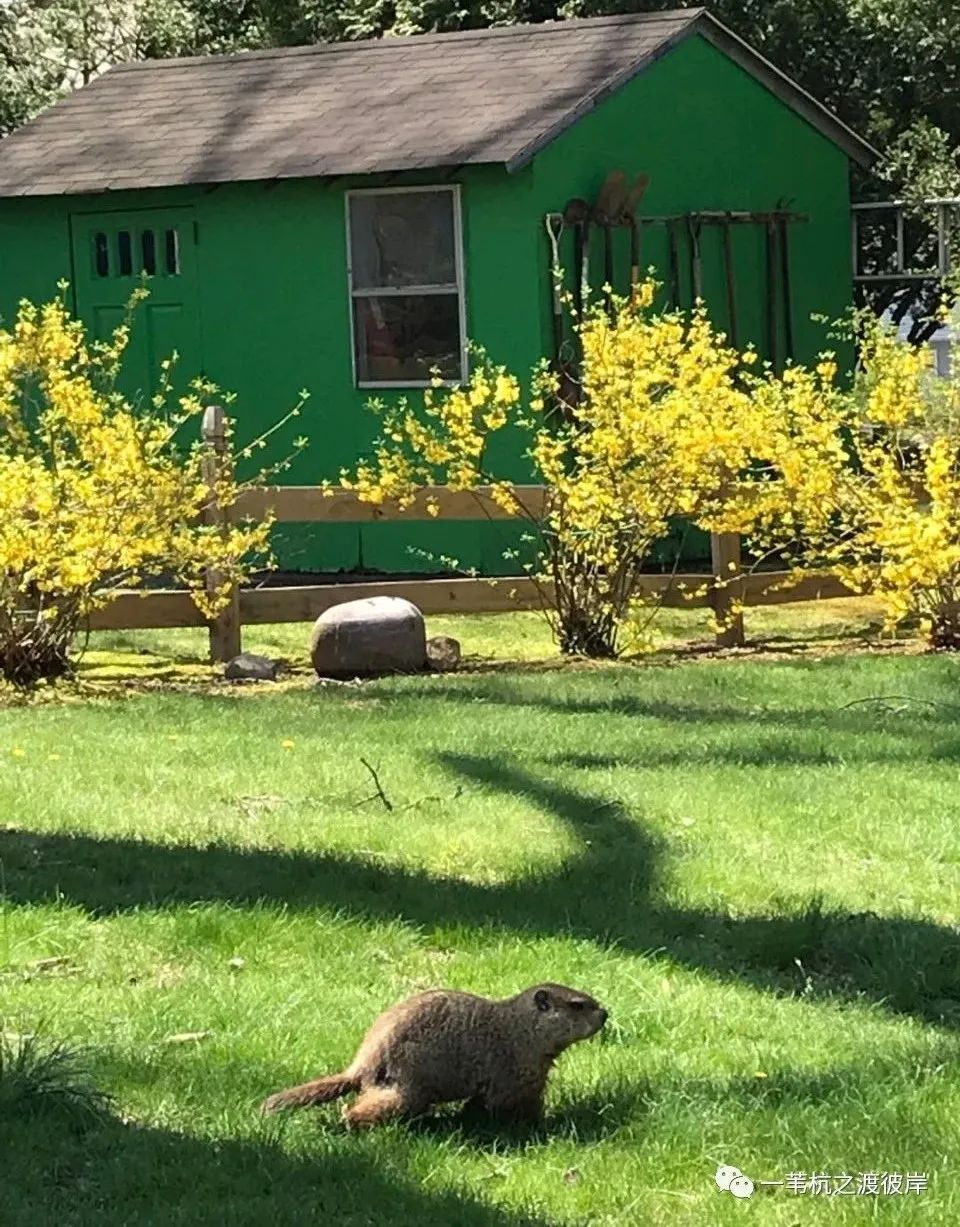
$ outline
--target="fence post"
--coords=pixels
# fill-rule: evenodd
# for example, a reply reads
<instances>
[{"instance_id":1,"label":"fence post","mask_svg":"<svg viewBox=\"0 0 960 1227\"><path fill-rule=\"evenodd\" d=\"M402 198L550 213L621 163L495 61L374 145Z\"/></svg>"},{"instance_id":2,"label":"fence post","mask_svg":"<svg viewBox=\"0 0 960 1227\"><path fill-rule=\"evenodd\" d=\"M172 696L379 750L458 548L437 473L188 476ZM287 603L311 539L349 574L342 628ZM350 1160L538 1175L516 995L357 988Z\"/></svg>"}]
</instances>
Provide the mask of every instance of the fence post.
<instances>
[{"instance_id":1,"label":"fence post","mask_svg":"<svg viewBox=\"0 0 960 1227\"><path fill-rule=\"evenodd\" d=\"M209 497L204 513L205 523L220 526L225 533L230 523L230 509L221 506L217 496L219 480L230 473L232 463L227 444L223 406L213 405L204 410L202 422L202 436L204 445L203 476L209 492ZM241 652L241 630L238 587L233 584L228 603L218 616L208 621L211 663L225 663ZM218 586L218 574L211 569L205 576L208 592Z\"/></svg>"},{"instance_id":2,"label":"fence post","mask_svg":"<svg viewBox=\"0 0 960 1227\"><path fill-rule=\"evenodd\" d=\"M721 627L716 637L717 647L724 648L743 646L745 639L743 612L731 613L735 604L742 600L743 588L739 580L741 564L741 536L734 533L711 533L711 559L714 576L721 578L726 584L722 587L715 587L711 595L711 603L715 616Z\"/></svg>"}]
</instances>

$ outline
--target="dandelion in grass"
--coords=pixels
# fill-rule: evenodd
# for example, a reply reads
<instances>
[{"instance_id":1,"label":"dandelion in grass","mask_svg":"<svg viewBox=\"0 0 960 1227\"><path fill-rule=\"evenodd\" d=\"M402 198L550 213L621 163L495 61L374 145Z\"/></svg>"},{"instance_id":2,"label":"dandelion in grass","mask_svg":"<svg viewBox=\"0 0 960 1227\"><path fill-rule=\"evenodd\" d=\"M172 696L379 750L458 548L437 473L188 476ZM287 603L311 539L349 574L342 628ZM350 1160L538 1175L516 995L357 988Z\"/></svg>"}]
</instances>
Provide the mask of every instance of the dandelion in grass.
<instances>
[{"instance_id":1,"label":"dandelion in grass","mask_svg":"<svg viewBox=\"0 0 960 1227\"><path fill-rule=\"evenodd\" d=\"M281 747L286 750L293 750L296 745L295 741L291 739L284 739L281 743Z\"/></svg>"}]
</instances>

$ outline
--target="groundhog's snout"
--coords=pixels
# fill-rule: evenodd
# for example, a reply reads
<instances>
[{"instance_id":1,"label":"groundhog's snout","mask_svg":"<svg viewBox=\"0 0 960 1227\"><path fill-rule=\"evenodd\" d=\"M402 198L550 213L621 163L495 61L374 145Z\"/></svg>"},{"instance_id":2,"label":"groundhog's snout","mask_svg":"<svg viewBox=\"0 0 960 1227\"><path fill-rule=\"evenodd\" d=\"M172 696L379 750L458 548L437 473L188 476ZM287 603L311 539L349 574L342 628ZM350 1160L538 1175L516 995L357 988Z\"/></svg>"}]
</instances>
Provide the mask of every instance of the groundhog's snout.
<instances>
[{"instance_id":1,"label":"groundhog's snout","mask_svg":"<svg viewBox=\"0 0 960 1227\"><path fill-rule=\"evenodd\" d=\"M604 1026L608 1018L608 1012L605 1008L601 1007L598 1010L598 1029Z\"/></svg>"}]
</instances>

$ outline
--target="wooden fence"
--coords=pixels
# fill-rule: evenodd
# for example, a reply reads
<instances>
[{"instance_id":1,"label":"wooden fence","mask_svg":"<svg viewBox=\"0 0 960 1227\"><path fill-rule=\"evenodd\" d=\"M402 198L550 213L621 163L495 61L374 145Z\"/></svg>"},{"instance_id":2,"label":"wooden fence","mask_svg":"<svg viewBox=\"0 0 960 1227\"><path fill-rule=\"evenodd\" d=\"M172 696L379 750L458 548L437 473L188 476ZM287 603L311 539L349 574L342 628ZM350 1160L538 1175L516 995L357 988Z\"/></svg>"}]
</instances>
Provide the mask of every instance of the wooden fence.
<instances>
[{"instance_id":1,"label":"wooden fence","mask_svg":"<svg viewBox=\"0 0 960 1227\"><path fill-rule=\"evenodd\" d=\"M188 593L181 590L124 591L91 617L91 630L116 630L209 627L211 661L228 661L241 651L243 626L314 621L324 610L344 601L379 595L402 596L427 614L497 613L541 608L551 597L549 587L525 577L380 580L303 586L234 589L226 609L212 622L200 614ZM642 577L640 586L646 593L659 595L665 607L712 608L725 628L717 636L718 646L737 646L744 642L743 615L728 616L734 604L755 606L848 596L851 592L831 576L813 575L785 589L786 572L738 573L741 560L739 536L726 534L711 537L712 573L653 574ZM278 522L345 523L432 519L427 502L437 507L439 518L461 520L518 519L493 501L488 490L453 491L445 487L424 487L411 508L363 503L353 492L340 490L328 495L315 487L280 486L249 488L231 510L220 509L212 499L207 518L215 524L272 514ZM221 407L210 407L203 416L203 435L207 450L203 467L211 491L230 460ZM515 486L515 493L524 510L536 516L546 496L542 486ZM707 588L717 576L735 576L727 586L691 597L685 590Z\"/></svg>"}]
</instances>

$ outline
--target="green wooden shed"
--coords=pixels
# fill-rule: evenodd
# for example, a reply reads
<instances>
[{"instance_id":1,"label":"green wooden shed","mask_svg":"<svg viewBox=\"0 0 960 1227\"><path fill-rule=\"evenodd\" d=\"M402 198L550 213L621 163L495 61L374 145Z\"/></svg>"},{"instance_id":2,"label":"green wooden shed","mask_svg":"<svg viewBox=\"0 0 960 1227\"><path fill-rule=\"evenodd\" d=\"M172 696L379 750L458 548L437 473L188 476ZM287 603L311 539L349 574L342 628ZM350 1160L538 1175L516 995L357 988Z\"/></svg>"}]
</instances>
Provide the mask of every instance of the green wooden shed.
<instances>
[{"instance_id":1,"label":"green wooden shed","mask_svg":"<svg viewBox=\"0 0 960 1227\"><path fill-rule=\"evenodd\" d=\"M550 248L544 221L576 198L593 202L613 169L650 176L639 210L642 265L655 265L673 295L689 303L697 282L720 322L728 324L730 272L734 272L738 339L809 358L824 340L810 313L838 314L851 302L849 163L869 163L875 153L840 121L703 10L688 10L119 65L0 142L0 313L8 320L20 298L47 299L66 278L76 311L99 336L113 329L141 272L149 274L150 297L136 319L126 375L129 390L149 390L162 358L177 349L184 373L202 373L235 393L239 436L254 436L310 388L304 431L312 441L286 479L301 485L332 477L363 454L377 431L366 400L418 393L436 363L452 381L465 373L469 338L520 374L551 347ZM449 555L493 573L502 570L503 530L492 526L400 523L365 526L287 526L277 545L285 569L434 570L426 555ZM711 215L768 216L778 210L798 216L779 275L788 274L790 312L772 300L770 225L699 225ZM614 280L625 289L629 235L613 234ZM598 282L605 258L597 232L587 250ZM512 477L524 477L522 446L502 458ZM573 237L569 227L560 240L561 260L571 266Z\"/></svg>"}]
</instances>

